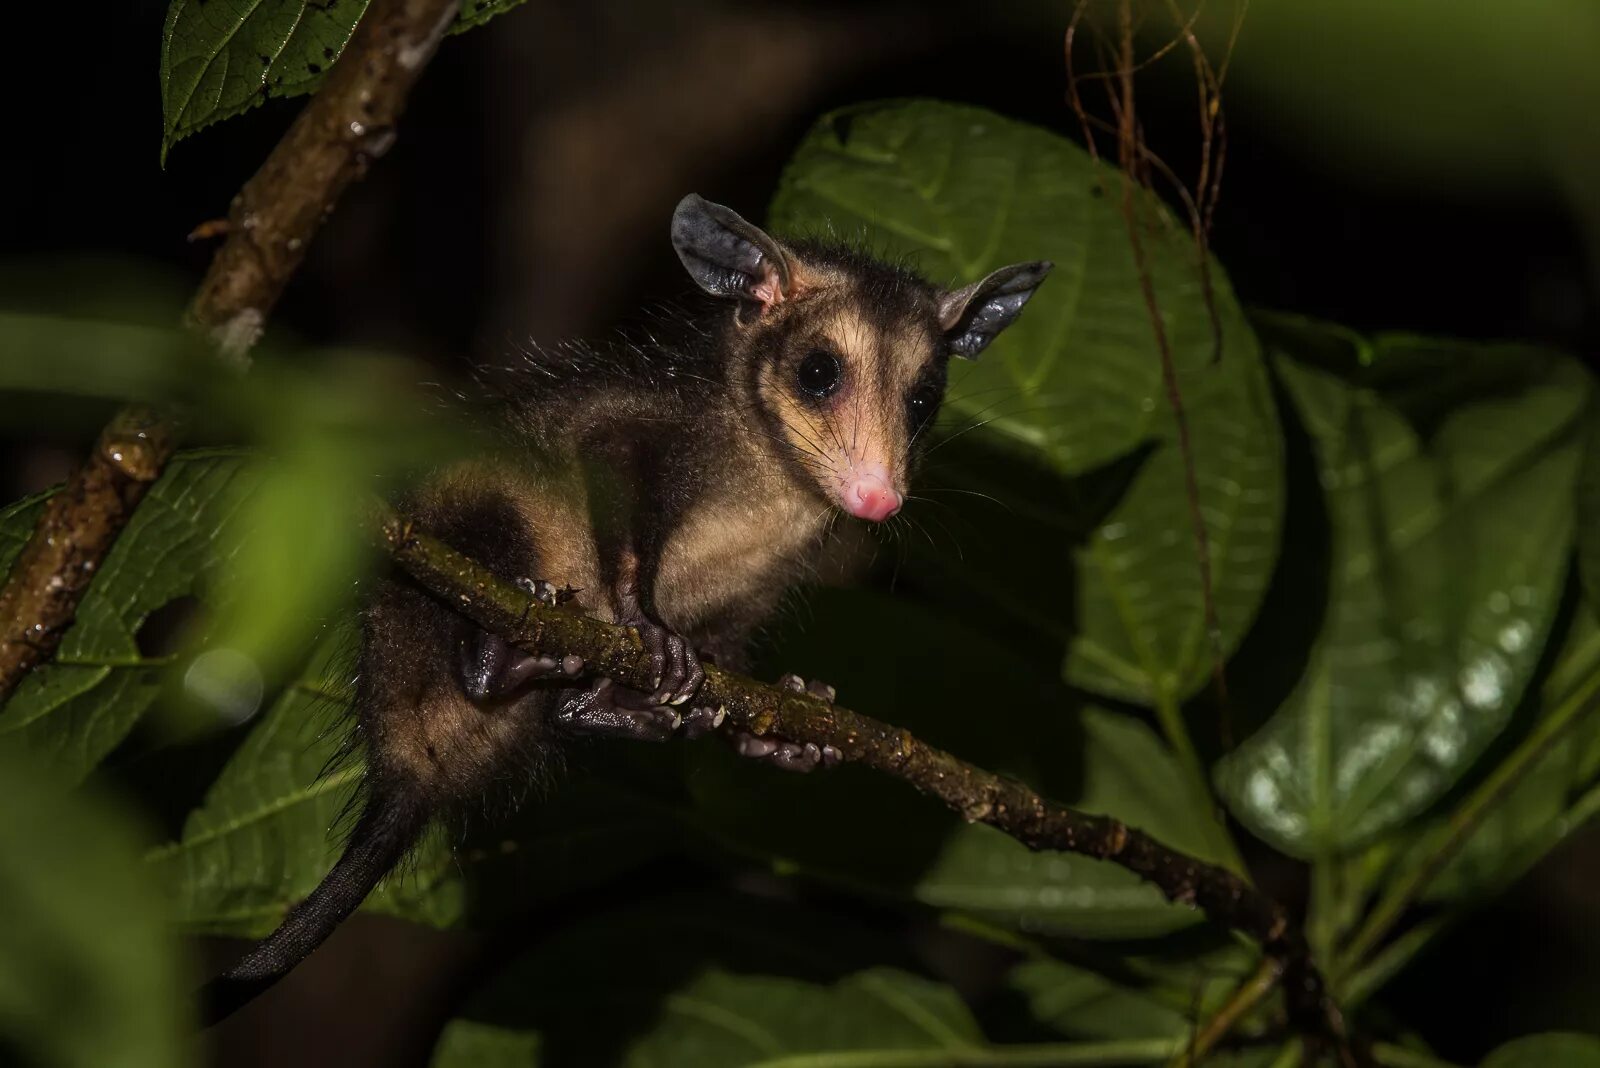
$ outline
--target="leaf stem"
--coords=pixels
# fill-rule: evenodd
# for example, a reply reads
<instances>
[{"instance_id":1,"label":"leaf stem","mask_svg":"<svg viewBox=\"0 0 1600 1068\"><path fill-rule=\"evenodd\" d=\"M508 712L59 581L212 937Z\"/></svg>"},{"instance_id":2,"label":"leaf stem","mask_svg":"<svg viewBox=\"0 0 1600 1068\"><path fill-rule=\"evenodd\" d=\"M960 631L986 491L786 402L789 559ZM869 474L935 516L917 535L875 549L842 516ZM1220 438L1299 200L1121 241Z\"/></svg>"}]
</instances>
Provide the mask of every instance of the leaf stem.
<instances>
[{"instance_id":1,"label":"leaf stem","mask_svg":"<svg viewBox=\"0 0 1600 1068\"><path fill-rule=\"evenodd\" d=\"M1203 763L1188 731L1180 703L1172 690L1164 686L1157 692L1155 708L1157 720L1183 771L1197 803L1203 806L1216 829L1222 863L1249 881L1250 876L1213 792Z\"/></svg>"},{"instance_id":2,"label":"leaf stem","mask_svg":"<svg viewBox=\"0 0 1600 1068\"><path fill-rule=\"evenodd\" d=\"M1569 727L1594 707L1600 688L1600 671L1592 671L1581 682L1463 802L1425 848L1419 851L1420 859L1392 885L1347 947L1334 973L1337 978L1347 975L1367 958L1471 836L1488 812L1511 791Z\"/></svg>"},{"instance_id":3,"label":"leaf stem","mask_svg":"<svg viewBox=\"0 0 1600 1068\"><path fill-rule=\"evenodd\" d=\"M1224 1004L1171 1061L1170 1068L1187 1068L1198 1063L1257 1005L1277 987L1283 973L1282 962L1269 957L1263 959L1258 970L1238 987Z\"/></svg>"}]
</instances>

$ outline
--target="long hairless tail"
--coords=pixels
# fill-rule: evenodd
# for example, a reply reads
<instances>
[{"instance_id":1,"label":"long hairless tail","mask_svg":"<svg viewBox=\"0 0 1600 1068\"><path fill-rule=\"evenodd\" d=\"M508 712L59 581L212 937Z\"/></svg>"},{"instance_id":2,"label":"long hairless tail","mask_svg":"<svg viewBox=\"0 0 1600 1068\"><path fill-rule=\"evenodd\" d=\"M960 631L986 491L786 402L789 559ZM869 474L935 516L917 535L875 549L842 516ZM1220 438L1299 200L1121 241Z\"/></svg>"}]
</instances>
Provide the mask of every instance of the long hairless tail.
<instances>
[{"instance_id":1,"label":"long hairless tail","mask_svg":"<svg viewBox=\"0 0 1600 1068\"><path fill-rule=\"evenodd\" d=\"M204 985L200 992L201 1021L205 1027L224 1019L276 983L318 947L359 906L387 873L397 866L427 825L427 816L419 804L377 794L369 799L341 857L313 892L289 911L282 924L225 973Z\"/></svg>"}]
</instances>

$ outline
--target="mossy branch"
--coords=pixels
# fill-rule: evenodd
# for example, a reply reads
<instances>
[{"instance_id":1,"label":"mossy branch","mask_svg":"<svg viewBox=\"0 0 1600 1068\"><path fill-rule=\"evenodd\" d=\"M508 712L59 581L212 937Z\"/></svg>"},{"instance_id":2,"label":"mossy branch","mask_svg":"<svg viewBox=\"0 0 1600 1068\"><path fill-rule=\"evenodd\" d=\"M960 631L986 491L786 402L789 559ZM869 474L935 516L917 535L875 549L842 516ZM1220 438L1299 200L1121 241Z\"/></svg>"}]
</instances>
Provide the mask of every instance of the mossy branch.
<instances>
[{"instance_id":1,"label":"mossy branch","mask_svg":"<svg viewBox=\"0 0 1600 1068\"><path fill-rule=\"evenodd\" d=\"M1342 1014L1329 996L1302 935L1281 906L1231 871L1180 852L1113 818L1079 812L1047 800L1021 782L988 772L917 739L907 731L853 711L706 665L706 679L696 701L726 709L723 728L836 748L844 759L892 775L944 803L967 820L991 825L1033 849L1071 852L1116 863L1156 886L1170 900L1202 910L1209 918L1252 937L1281 966L1292 1026L1310 1040L1349 1052ZM595 672L637 689L651 689L650 661L635 631L561 608L549 608L384 507L375 518L384 544L394 561L421 586L466 617L528 651L544 655L578 655Z\"/></svg>"},{"instance_id":2,"label":"mossy branch","mask_svg":"<svg viewBox=\"0 0 1600 1068\"><path fill-rule=\"evenodd\" d=\"M325 83L232 203L225 243L213 260L189 308L187 325L210 338L222 360L243 371L268 315L341 195L394 140L394 126L411 90L455 16L461 0L373 0ZM144 493L160 475L176 444L175 428L166 415L140 406L118 411L103 432L93 452L49 503L0 590L0 704L33 667L50 658L73 621L81 598Z\"/></svg>"}]
</instances>

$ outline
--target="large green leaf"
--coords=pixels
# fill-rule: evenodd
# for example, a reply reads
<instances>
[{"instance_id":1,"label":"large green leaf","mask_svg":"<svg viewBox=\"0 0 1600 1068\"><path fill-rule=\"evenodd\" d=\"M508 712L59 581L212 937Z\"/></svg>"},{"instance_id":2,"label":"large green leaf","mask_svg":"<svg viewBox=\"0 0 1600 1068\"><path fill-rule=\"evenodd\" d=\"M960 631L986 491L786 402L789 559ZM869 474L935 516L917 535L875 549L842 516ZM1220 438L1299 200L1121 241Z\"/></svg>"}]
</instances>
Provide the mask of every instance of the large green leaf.
<instances>
[{"instance_id":1,"label":"large green leaf","mask_svg":"<svg viewBox=\"0 0 1600 1068\"><path fill-rule=\"evenodd\" d=\"M187 991L161 897L138 864L136 846L141 834L108 800L82 792L68 793L24 763L7 760L0 772L0 932L0 1059L7 1064L49 1065L64 1068L174 1068L192 1061Z\"/></svg>"},{"instance_id":2,"label":"large green leaf","mask_svg":"<svg viewBox=\"0 0 1600 1068\"><path fill-rule=\"evenodd\" d=\"M974 365L956 364L949 406L956 423L985 422L980 439L996 453L973 477L980 489L1056 528L1048 554L1026 562L971 560L942 576L985 603L1025 605L1032 622L1058 634L1069 681L1113 696L1147 702L1175 700L1202 687L1213 664L1175 421L1164 389L1159 356L1120 205L1120 176L1060 136L971 107L915 101L864 105L829 115L810 133L787 169L770 214L780 231L865 235L875 247L914 255L918 266L941 284L964 283L1008 262L1048 258L1057 266L1021 318ZM1211 545L1215 600L1226 648L1236 644L1258 606L1276 559L1282 502L1282 446L1256 342L1219 268L1210 268L1223 347L1216 353L1192 241L1156 200L1137 197L1140 229L1189 420L1200 496ZM1085 474L1149 448L1130 485L1081 547L1069 545L1082 503L1060 477ZM1008 494L993 485L1019 461L1046 469ZM1064 600L1059 587L1075 564L1077 588Z\"/></svg>"},{"instance_id":3,"label":"large green leaf","mask_svg":"<svg viewBox=\"0 0 1600 1068\"><path fill-rule=\"evenodd\" d=\"M1600 715L1592 707L1573 723L1511 791L1493 807L1428 889L1431 897L1443 899L1476 898L1503 888L1600 811ZM1541 702L1547 710L1564 699L1581 680L1600 670L1600 624L1585 604L1577 612L1560 657L1542 691Z\"/></svg>"},{"instance_id":4,"label":"large green leaf","mask_svg":"<svg viewBox=\"0 0 1600 1068\"><path fill-rule=\"evenodd\" d=\"M747 899L719 897L666 901L615 913L563 930L555 939L516 962L469 1001L461 1016L447 1026L431 1061L435 1068L475 1065L693 1065L704 1068L776 1064L792 1057L796 1064L833 1063L828 1056L857 1056L843 1064L940 1063L939 1054L981 1049L985 1042L970 1014L952 990L899 969L866 965L892 951L878 937L837 917ZM914 1050L931 1056L931 1060L898 1060ZM858 1059L869 1051L877 1060Z\"/></svg>"},{"instance_id":5,"label":"large green leaf","mask_svg":"<svg viewBox=\"0 0 1600 1068\"><path fill-rule=\"evenodd\" d=\"M815 597L803 626L778 637L778 663L836 684L842 702L904 727L978 765L1017 774L1056 799L1124 819L1177 848L1217 861L1227 855L1227 843L1204 809L1191 803L1175 760L1147 726L1135 718L1077 704L1063 685L960 621L905 599L861 592L832 592ZM701 825L729 845L777 865L862 890L981 915L1009 925L1101 938L1155 935L1196 922L1197 912L1164 902L1159 892L1116 865L1074 855L1030 850L989 826L969 824L890 778L845 766L823 775L779 776L711 748L690 781Z\"/></svg>"},{"instance_id":6,"label":"large green leaf","mask_svg":"<svg viewBox=\"0 0 1600 1068\"><path fill-rule=\"evenodd\" d=\"M314 91L343 49L371 0L171 0L163 33L160 68L163 109L162 160L175 142L213 123L242 113L269 98L290 97ZM464 0L452 32L466 30L516 6L522 0Z\"/></svg>"},{"instance_id":7,"label":"large green leaf","mask_svg":"<svg viewBox=\"0 0 1600 1068\"><path fill-rule=\"evenodd\" d=\"M1592 613L1600 614L1600 408L1592 406L1585 420L1583 455L1575 498L1578 527L1578 561L1579 575L1586 595L1586 605Z\"/></svg>"},{"instance_id":8,"label":"large green leaf","mask_svg":"<svg viewBox=\"0 0 1600 1068\"><path fill-rule=\"evenodd\" d=\"M1551 1032L1523 1037L1498 1047L1481 1063L1481 1068L1600 1068L1600 1037L1587 1034Z\"/></svg>"},{"instance_id":9,"label":"large green leaf","mask_svg":"<svg viewBox=\"0 0 1600 1068\"><path fill-rule=\"evenodd\" d=\"M188 929L218 934L261 935L273 929L290 906L308 894L332 866L341 845L336 827L351 801L363 770L359 758L337 759L348 732L351 634L337 631L323 642L301 675L286 688L237 750L185 824L181 839L152 850L146 859L175 898L174 919ZM444 925L456 921L462 908L460 885L443 842L435 838L425 846L403 877L391 880L368 907Z\"/></svg>"},{"instance_id":10,"label":"large green leaf","mask_svg":"<svg viewBox=\"0 0 1600 1068\"><path fill-rule=\"evenodd\" d=\"M340 832L363 771L359 752L340 756L350 728L352 633L342 628L326 637L302 673L282 694L226 765L201 804L188 818L181 839L152 851L147 858L175 897L177 921L195 931L251 936L265 934L328 873L343 844ZM659 854L673 843L668 816L599 780L567 784L530 803L524 816L492 828L494 838L453 849L442 833L432 835L366 904L366 908L442 927L462 922L471 891L474 919L502 907L517 909L604 879Z\"/></svg>"},{"instance_id":11,"label":"large green leaf","mask_svg":"<svg viewBox=\"0 0 1600 1068\"><path fill-rule=\"evenodd\" d=\"M256 479L245 455L235 450L210 450L176 456L125 527L79 605L75 621L64 636L54 659L28 674L0 711L0 750L26 753L71 778L82 778L124 738L158 697L166 658L145 656L138 643L139 628L149 615L179 597L208 595L238 542L240 508ZM40 504L25 502L0 512L0 543L12 557L30 532Z\"/></svg>"},{"instance_id":12,"label":"large green leaf","mask_svg":"<svg viewBox=\"0 0 1600 1068\"><path fill-rule=\"evenodd\" d=\"M1348 849L1418 814L1457 781L1506 723L1539 657L1563 587L1572 537L1571 493L1578 459L1577 422L1589 394L1588 377L1572 360L1524 345L1485 346L1397 337L1352 344L1344 332L1285 318L1274 329L1276 367L1311 439L1334 534L1327 614L1304 678L1272 720L1218 767L1218 782L1233 811L1258 834L1296 856Z\"/></svg>"}]
</instances>

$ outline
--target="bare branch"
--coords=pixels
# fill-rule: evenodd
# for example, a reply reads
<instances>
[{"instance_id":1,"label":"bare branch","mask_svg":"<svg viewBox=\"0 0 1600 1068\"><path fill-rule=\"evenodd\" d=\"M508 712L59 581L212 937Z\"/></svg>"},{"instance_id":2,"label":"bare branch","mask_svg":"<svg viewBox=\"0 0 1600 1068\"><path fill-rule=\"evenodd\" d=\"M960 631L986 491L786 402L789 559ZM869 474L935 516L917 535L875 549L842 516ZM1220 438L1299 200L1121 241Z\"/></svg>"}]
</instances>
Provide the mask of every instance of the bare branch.
<instances>
[{"instance_id":1,"label":"bare branch","mask_svg":"<svg viewBox=\"0 0 1600 1068\"><path fill-rule=\"evenodd\" d=\"M1342 1014L1329 997L1303 937L1282 908L1232 871L1179 852L1113 818L1082 813L1049 801L1023 783L988 772L919 740L907 731L854 712L705 665L706 679L696 701L724 709L724 729L836 747L845 759L894 776L937 799L969 821L988 823L1033 849L1068 851L1116 863L1155 885L1170 900L1203 910L1210 918L1254 938L1282 970L1293 1024L1311 1040L1347 1049ZM395 562L423 587L470 620L541 656L578 654L593 671L635 688L651 689L650 661L634 629L612 625L566 609L544 607L511 584L417 528L384 507L377 518L382 540Z\"/></svg>"},{"instance_id":2,"label":"bare branch","mask_svg":"<svg viewBox=\"0 0 1600 1068\"><path fill-rule=\"evenodd\" d=\"M395 124L412 87L456 15L460 0L374 0L326 81L257 172L234 199L228 223L228 239L213 260L188 311L188 324L208 335L225 361L243 370L268 315L339 196L393 140ZM158 478L174 447L175 429L162 415L146 408L126 408L112 418L88 460L51 499L0 592L0 701L4 701L28 670L50 657L75 617L78 602L145 490Z\"/></svg>"},{"instance_id":3,"label":"bare branch","mask_svg":"<svg viewBox=\"0 0 1600 1068\"><path fill-rule=\"evenodd\" d=\"M216 255L188 311L189 322L207 333L226 359L243 367L268 315L308 250L310 242L347 187L393 144L397 122L408 95L457 13L460 0L373 0L326 81L231 205L227 240Z\"/></svg>"}]
</instances>

